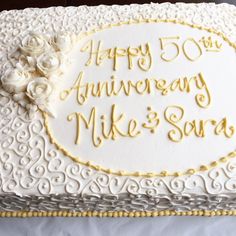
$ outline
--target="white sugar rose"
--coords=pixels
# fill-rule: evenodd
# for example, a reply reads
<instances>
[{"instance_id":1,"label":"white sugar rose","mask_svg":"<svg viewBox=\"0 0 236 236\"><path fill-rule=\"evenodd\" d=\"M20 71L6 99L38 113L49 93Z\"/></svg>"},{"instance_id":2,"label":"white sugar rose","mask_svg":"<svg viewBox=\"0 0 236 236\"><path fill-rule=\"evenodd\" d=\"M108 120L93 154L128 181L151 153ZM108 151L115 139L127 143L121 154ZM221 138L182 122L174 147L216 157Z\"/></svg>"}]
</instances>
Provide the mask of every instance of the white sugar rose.
<instances>
[{"instance_id":1,"label":"white sugar rose","mask_svg":"<svg viewBox=\"0 0 236 236\"><path fill-rule=\"evenodd\" d=\"M26 94L33 103L37 105L46 105L49 101L50 96L52 95L53 89L53 84L47 79L43 77L38 77L30 81L27 87L27 90Z\"/></svg>"},{"instance_id":2,"label":"white sugar rose","mask_svg":"<svg viewBox=\"0 0 236 236\"><path fill-rule=\"evenodd\" d=\"M57 73L55 74L61 73L60 66L61 68L61 60L57 53L45 53L41 55L37 58L37 60L36 65L38 70L43 76L50 77L51 75Z\"/></svg>"},{"instance_id":3,"label":"white sugar rose","mask_svg":"<svg viewBox=\"0 0 236 236\"><path fill-rule=\"evenodd\" d=\"M71 36L67 34L63 33L60 33L51 38L51 43L53 47L54 47L56 51L66 52L70 51L73 45L73 36Z\"/></svg>"},{"instance_id":4,"label":"white sugar rose","mask_svg":"<svg viewBox=\"0 0 236 236\"><path fill-rule=\"evenodd\" d=\"M27 55L34 56L40 55L41 54L48 48L48 44L45 38L41 35L35 33L31 33L25 37L21 42L20 48L22 52L23 53Z\"/></svg>"},{"instance_id":5,"label":"white sugar rose","mask_svg":"<svg viewBox=\"0 0 236 236\"><path fill-rule=\"evenodd\" d=\"M20 72L19 70L15 69L13 70L7 71L1 78L1 82L2 86L7 92L12 93L17 93L25 91L28 83L29 83L30 79L30 75L27 73Z\"/></svg>"}]
</instances>

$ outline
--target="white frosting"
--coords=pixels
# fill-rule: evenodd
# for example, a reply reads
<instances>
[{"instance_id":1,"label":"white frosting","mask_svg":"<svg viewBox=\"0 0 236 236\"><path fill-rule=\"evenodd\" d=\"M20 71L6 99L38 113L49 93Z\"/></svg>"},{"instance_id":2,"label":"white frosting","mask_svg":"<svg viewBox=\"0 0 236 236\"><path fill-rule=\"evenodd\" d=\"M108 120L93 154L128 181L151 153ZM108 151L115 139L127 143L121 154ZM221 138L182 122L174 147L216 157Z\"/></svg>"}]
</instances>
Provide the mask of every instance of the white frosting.
<instances>
[{"instance_id":1,"label":"white frosting","mask_svg":"<svg viewBox=\"0 0 236 236\"><path fill-rule=\"evenodd\" d=\"M54 146L49 143L48 137L43 126L43 120L39 112L32 120L28 118L23 108L13 101L7 93L1 90L0 111L1 116L0 141L1 148L0 152L1 192L14 192L22 195L26 194L71 193L105 193L117 194L126 192L150 194L169 193L215 193L213 194L235 192L235 160L208 171L189 176L148 178L120 176L105 174L74 162L69 158L64 156L60 151L56 151ZM34 30L41 33L72 32L77 34L100 25L140 18L156 18L160 19L173 18L215 29L225 34L232 42L236 42L236 34L234 22L236 11L235 7L228 5L201 4L197 5L178 4L174 5L166 4L152 4L148 5L119 6L79 7L39 9L28 9L21 11L2 12L0 16L4 23L1 29L0 38L1 57L0 70L2 75L10 68L15 67L19 60L15 62L8 59L13 50L19 47L19 43L28 35L28 30ZM226 94L221 89L222 84L217 85L213 84L209 86L214 93L214 101L226 95L227 99L221 101L220 108L231 117L235 117L233 109L229 109L224 102L229 102L228 95L232 93L233 86L231 82L233 62L226 59L224 63L221 58L215 58L216 62L221 63L223 71L227 75L226 79L230 83ZM158 171L159 165L152 166L153 158L148 158L149 161L134 162L124 161L117 163L113 160L108 161L107 155L103 160L105 167L124 168L128 170L134 170L147 171L151 170ZM214 138L215 145L205 158L207 163L220 155L225 155L227 144L222 143L223 139ZM198 165L203 159L191 158L187 160L189 168ZM189 140L185 145L190 151L196 149L196 138ZM224 42L225 53L232 59L234 56L230 47ZM214 72L209 68L208 72L211 83L214 75L221 76L219 71ZM175 162L177 169L185 168L186 158L185 162L181 160ZM184 74L191 74L196 66L192 67L181 70ZM212 104L211 114L220 116L216 109ZM57 110L59 119L63 108L58 105ZM40 37L28 45L40 44ZM186 106L194 102L193 98L188 99ZM130 104L123 104L126 109L131 109ZM170 168L175 168L169 165L166 161L162 163ZM203 64L215 59L204 59ZM18 22L17 27L13 27L13 22ZM11 31L6 31L6 27L12 27ZM27 54L33 51L21 50ZM193 29L186 30L190 33L194 33ZM231 152L231 139L228 144ZM88 155L89 159L94 158L93 155ZM77 73L73 68L70 73ZM60 48L64 45L61 39ZM209 139L207 146L212 145ZM30 60L30 64L34 65L34 61ZM219 94L215 94L215 90L219 90ZM94 19L95 14L100 20ZM168 76L174 77L167 71ZM6 44L10 46L7 51ZM169 149L170 153L176 151ZM102 160L96 159L97 163ZM64 137L63 131L60 135ZM71 66L78 66L78 63ZM72 75L68 80L73 79ZM181 36L186 31L181 32ZM136 144L137 149L140 146ZM200 158L205 157L197 155ZM207 70L206 66L202 66ZM219 153L221 149L223 153Z\"/></svg>"}]
</instances>

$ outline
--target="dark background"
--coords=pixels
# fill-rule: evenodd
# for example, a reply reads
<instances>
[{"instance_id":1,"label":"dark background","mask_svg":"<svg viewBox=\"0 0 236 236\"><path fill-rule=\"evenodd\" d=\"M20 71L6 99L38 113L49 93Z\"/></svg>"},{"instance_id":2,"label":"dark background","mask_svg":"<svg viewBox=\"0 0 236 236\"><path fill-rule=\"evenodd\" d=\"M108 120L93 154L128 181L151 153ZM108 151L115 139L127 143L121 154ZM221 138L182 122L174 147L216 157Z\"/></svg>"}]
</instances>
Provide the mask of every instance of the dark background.
<instances>
[{"instance_id":1,"label":"dark background","mask_svg":"<svg viewBox=\"0 0 236 236\"><path fill-rule=\"evenodd\" d=\"M93 6L91 5L107 4L105 5L120 4L141 3L145 3L156 2L160 3L168 1L173 3L178 2L186 2L190 3L190 2L194 3L205 2L211 2L220 3L225 2L230 3L236 5L236 0L211 0L207 1L207 0L203 1L199 0L0 0L0 10L17 9L22 9L28 7L39 7L60 6L71 6L88 5Z\"/></svg>"}]
</instances>

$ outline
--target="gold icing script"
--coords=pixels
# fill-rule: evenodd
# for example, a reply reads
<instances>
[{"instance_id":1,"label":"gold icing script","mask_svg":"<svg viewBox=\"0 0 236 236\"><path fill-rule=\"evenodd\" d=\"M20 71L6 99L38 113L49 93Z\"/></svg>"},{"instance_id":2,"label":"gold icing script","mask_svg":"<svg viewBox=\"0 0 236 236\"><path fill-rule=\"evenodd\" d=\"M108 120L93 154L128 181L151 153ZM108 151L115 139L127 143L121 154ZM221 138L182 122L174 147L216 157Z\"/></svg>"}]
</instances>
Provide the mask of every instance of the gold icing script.
<instances>
[{"instance_id":1,"label":"gold icing script","mask_svg":"<svg viewBox=\"0 0 236 236\"><path fill-rule=\"evenodd\" d=\"M108 60L111 64L113 73L108 78L101 80L94 78L87 81L85 71L80 71L73 84L69 87L60 92L60 98L63 102L74 93L78 106L84 106L92 97L99 98L125 96L147 96L151 95L166 96L172 96L172 94L193 94L196 106L200 109L207 109L210 105L212 101L212 96L204 72L200 71L192 76L181 76L177 75L172 80L158 77L158 75L147 76L143 78L133 80L118 78L115 71L124 70L124 66L127 70L140 70L146 73L151 70L154 60L161 60L166 63L171 63L176 60L182 55L187 60L192 63L198 60L206 53L219 53L222 49L222 43L212 36L197 38L188 37L180 41L181 37L177 35L157 38L156 42L159 43L160 52L154 52L151 43L147 42L134 46L122 47L116 46L108 48L103 41L87 40L80 49L80 52L86 54L87 58L84 64L85 67L94 66L98 67L103 65ZM131 118L127 118L125 111L122 112L120 107L114 103L111 106L107 114L100 114L98 108L93 105L88 115L76 111L67 115L68 122L74 122L75 126L75 144L79 146L81 138L81 129L86 129L91 133L91 137L94 147L98 147L102 145L105 140L116 140L120 138L136 138L146 131L152 134L156 134L161 127L162 123L166 123L170 127L167 133L167 138L172 142L177 143L189 136L194 136L200 138L204 138L207 134L207 132L211 132L215 135L221 135L227 138L231 138L235 132L234 126L230 124L227 118L215 119L214 118L185 120L185 116L186 112L183 106L176 104L171 104L161 111L156 111L152 104L147 104L147 109L146 114L143 114L143 120L139 120L135 117ZM175 53L170 54L169 48ZM194 49L194 55L191 49Z\"/></svg>"}]
</instances>

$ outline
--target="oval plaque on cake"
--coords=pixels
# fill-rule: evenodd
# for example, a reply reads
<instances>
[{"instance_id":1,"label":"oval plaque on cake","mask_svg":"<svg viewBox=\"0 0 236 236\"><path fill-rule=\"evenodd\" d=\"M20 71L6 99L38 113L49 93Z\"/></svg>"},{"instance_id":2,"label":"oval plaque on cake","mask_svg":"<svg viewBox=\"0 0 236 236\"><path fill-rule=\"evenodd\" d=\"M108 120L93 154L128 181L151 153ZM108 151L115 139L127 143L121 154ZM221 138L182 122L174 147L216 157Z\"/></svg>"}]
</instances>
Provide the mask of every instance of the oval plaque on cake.
<instances>
[{"instance_id":1,"label":"oval plaque on cake","mask_svg":"<svg viewBox=\"0 0 236 236\"><path fill-rule=\"evenodd\" d=\"M79 162L108 173L127 175L148 175L146 176L192 173L198 170L202 171L216 165L220 161L226 161L235 149L236 108L234 109L236 97L235 93L236 89L235 71L236 61L235 46L222 34L206 28L181 22L166 20L161 21L149 20L140 20L105 26L79 35L79 39L70 56L71 63L62 79L54 104L57 116L53 118L44 114L47 132L52 142L66 155Z\"/></svg>"}]
</instances>

